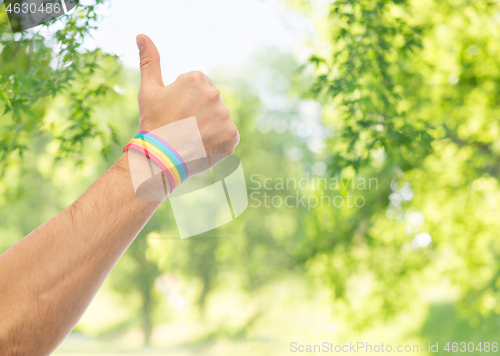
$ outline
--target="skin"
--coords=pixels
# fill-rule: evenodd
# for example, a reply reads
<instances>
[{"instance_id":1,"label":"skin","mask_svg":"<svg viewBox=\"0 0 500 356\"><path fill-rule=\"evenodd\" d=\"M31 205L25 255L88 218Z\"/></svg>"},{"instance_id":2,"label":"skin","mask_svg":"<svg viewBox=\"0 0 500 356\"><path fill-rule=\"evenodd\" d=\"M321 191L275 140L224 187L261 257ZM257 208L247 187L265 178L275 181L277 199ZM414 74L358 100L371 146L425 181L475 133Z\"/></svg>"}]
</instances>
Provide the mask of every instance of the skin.
<instances>
[{"instance_id":1,"label":"skin","mask_svg":"<svg viewBox=\"0 0 500 356\"><path fill-rule=\"evenodd\" d=\"M126 152L73 204L26 236L0 257L0 355L49 355L61 343L74 327L117 262L157 209L161 203L142 201L135 196L129 170ZM177 120L195 116L208 154L232 154L239 141L239 134L224 105L219 91L210 79L201 72L193 72L182 75L172 84L165 86L162 81L159 52L152 41L146 35L139 35L137 39L141 62L141 86L139 94L140 130L152 130Z\"/></svg>"}]
</instances>

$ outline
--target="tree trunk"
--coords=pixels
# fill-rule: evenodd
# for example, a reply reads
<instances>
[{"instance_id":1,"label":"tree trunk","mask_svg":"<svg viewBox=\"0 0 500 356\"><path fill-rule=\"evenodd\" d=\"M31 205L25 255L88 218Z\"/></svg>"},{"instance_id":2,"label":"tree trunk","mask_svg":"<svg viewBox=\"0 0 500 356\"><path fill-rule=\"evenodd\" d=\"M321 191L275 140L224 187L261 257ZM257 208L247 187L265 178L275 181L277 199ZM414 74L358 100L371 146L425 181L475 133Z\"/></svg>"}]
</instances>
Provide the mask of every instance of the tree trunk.
<instances>
[{"instance_id":1,"label":"tree trunk","mask_svg":"<svg viewBox=\"0 0 500 356\"><path fill-rule=\"evenodd\" d=\"M153 327L152 316L152 300L147 292L143 297L143 306L141 312L142 326L144 334L144 346L150 346L151 342L151 336Z\"/></svg>"}]
</instances>

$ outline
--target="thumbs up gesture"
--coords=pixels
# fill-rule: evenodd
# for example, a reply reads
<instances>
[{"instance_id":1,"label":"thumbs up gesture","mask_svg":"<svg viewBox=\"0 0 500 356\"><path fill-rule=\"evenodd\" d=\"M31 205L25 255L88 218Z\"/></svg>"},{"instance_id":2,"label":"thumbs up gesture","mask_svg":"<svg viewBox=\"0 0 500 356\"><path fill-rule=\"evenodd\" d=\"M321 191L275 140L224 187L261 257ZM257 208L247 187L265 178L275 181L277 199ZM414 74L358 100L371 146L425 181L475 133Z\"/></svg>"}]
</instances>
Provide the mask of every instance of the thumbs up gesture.
<instances>
[{"instance_id":1,"label":"thumbs up gesture","mask_svg":"<svg viewBox=\"0 0 500 356\"><path fill-rule=\"evenodd\" d=\"M209 157L233 154L235 148L239 142L239 135L236 125L232 122L229 111L224 105L220 92L210 78L201 72L196 71L181 75L172 84L165 86L162 79L160 60L160 55L153 41L145 35L138 35L137 44L140 51L141 85L138 98L140 115L139 131L151 131L168 124L190 117L195 117L197 122L206 152Z\"/></svg>"}]
</instances>

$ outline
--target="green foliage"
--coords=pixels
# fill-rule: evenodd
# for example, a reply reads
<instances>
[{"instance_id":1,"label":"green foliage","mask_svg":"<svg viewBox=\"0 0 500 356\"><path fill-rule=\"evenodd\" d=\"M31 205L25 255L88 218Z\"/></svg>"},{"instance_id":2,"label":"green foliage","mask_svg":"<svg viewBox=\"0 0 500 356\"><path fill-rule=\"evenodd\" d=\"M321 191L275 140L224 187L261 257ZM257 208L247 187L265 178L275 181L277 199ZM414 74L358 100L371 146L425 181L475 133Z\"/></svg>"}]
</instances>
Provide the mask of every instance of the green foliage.
<instances>
[{"instance_id":1,"label":"green foliage","mask_svg":"<svg viewBox=\"0 0 500 356\"><path fill-rule=\"evenodd\" d=\"M494 301L500 297L497 259L500 249L495 232L498 228L498 171L500 134L498 99L500 92L499 3L494 1L338 1L331 3L329 20L331 53L312 56L310 60L316 80L309 94L325 103L325 124L336 129L328 145L331 151L330 172L333 177L350 178L353 170L360 177L376 177L382 189L366 193L366 204L362 209L336 212L317 210L308 219L309 233L298 253L299 260L310 266L310 270L331 288L338 307L338 314L347 316L351 327L370 325L384 317L393 316L421 299L427 284L450 282L459 289L456 299L463 316L473 319L500 312ZM434 243L428 249L417 246L414 239L418 232L429 232Z\"/></svg>"},{"instance_id":2,"label":"green foliage","mask_svg":"<svg viewBox=\"0 0 500 356\"><path fill-rule=\"evenodd\" d=\"M115 72L103 73L104 62L117 60L97 49L90 50L83 48L83 41L96 27L97 16L96 9L104 0L96 0L85 6L80 5L73 13L38 28L14 35L11 30L6 13L3 8L0 12L0 110L2 114L0 141L0 166L4 166L7 158L17 154L21 155L31 143L32 138L44 133L59 144L58 157L81 153L84 141L89 138L100 138L104 153L108 152L110 143L116 139L114 127L100 125L93 116L93 108L113 86L110 80ZM64 120L56 123L44 120L44 114L50 106L57 95L62 95L68 99ZM51 34L46 34L50 25Z\"/></svg>"},{"instance_id":3,"label":"green foliage","mask_svg":"<svg viewBox=\"0 0 500 356\"><path fill-rule=\"evenodd\" d=\"M346 166L353 166L356 170L371 163L374 159L369 153L375 150L384 150L387 156L386 165L396 161L405 169L412 166L429 151L429 143L431 139L429 132L430 125L414 113L419 98L410 89L422 87L423 83L409 57L420 52L422 45L423 27L413 19L408 1L365 0L367 1L336 1L331 6L329 21L333 24L331 34L331 53L328 58L313 55L309 62L317 68L316 81L312 89L312 95L334 102L337 110L337 123L335 127L338 133L332 143L335 147L332 168L336 173Z\"/></svg>"}]
</instances>

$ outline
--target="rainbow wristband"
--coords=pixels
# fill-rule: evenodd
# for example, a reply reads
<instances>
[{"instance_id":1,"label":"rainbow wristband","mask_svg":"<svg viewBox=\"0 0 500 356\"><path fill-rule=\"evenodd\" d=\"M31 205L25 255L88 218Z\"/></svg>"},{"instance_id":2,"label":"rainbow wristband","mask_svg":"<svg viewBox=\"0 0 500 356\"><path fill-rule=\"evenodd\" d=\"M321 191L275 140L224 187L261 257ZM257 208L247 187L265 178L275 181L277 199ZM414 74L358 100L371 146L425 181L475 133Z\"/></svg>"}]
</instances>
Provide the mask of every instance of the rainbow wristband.
<instances>
[{"instance_id":1,"label":"rainbow wristband","mask_svg":"<svg viewBox=\"0 0 500 356\"><path fill-rule=\"evenodd\" d=\"M130 149L134 149L145 154L148 159L151 159L157 163L166 174L171 184L172 190L174 190L190 176L185 162L175 149L162 139L159 137L147 131L141 131L127 144L122 152L126 152Z\"/></svg>"}]
</instances>

